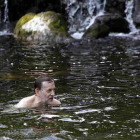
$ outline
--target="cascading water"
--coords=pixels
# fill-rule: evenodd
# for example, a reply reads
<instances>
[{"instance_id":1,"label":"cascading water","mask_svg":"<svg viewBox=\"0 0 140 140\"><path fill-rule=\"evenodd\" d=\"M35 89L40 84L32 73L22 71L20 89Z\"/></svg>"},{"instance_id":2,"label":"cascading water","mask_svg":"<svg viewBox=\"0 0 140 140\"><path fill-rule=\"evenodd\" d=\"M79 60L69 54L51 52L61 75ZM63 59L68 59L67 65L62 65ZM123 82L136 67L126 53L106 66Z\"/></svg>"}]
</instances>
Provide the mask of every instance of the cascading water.
<instances>
[{"instance_id":1,"label":"cascading water","mask_svg":"<svg viewBox=\"0 0 140 140\"><path fill-rule=\"evenodd\" d=\"M0 10L0 24L1 22L1 8Z\"/></svg>"},{"instance_id":2,"label":"cascading water","mask_svg":"<svg viewBox=\"0 0 140 140\"><path fill-rule=\"evenodd\" d=\"M69 32L71 35L73 37L77 39L81 39L81 38L86 30L93 24L96 18L97 17L105 14L105 8L107 0L79 0L81 1L75 0L67 0L67 10L69 17L69 22L70 26L69 28ZM135 26L133 20L133 14L134 0L128 0L130 1L126 1L126 11L125 9L126 17L127 22L128 20L130 31L130 35L138 32L138 30ZM113 35L115 34L110 34ZM129 34L124 34L127 35Z\"/></svg>"},{"instance_id":3,"label":"cascading water","mask_svg":"<svg viewBox=\"0 0 140 140\"><path fill-rule=\"evenodd\" d=\"M0 9L0 35L9 35L10 34L11 35L9 28L10 28L10 24L8 14L8 0L5 0L3 4L3 9Z\"/></svg>"},{"instance_id":4,"label":"cascading water","mask_svg":"<svg viewBox=\"0 0 140 140\"><path fill-rule=\"evenodd\" d=\"M127 22L128 20L129 26L131 33L136 33L137 31L137 30L134 24L132 16L133 14L133 12L134 0L129 0L131 1L126 1L126 11L125 9L126 17Z\"/></svg>"},{"instance_id":5,"label":"cascading water","mask_svg":"<svg viewBox=\"0 0 140 140\"><path fill-rule=\"evenodd\" d=\"M80 39L84 33L94 22L96 17L104 14L105 10L104 9L106 4L106 0L103 1L103 2L100 0L90 0L82 1L72 0L68 0L67 3L67 9L66 7L69 17L69 21L70 25L69 29L70 35L71 33L73 37L77 39Z\"/></svg>"},{"instance_id":6,"label":"cascading water","mask_svg":"<svg viewBox=\"0 0 140 140\"><path fill-rule=\"evenodd\" d=\"M5 0L5 4L4 17L4 22L8 21L9 20L8 13L8 0Z\"/></svg>"},{"instance_id":7,"label":"cascading water","mask_svg":"<svg viewBox=\"0 0 140 140\"><path fill-rule=\"evenodd\" d=\"M2 6L2 7L0 10L0 22L5 22L9 20L8 13L8 0L5 0L4 3L0 3ZM3 9L5 10L3 11L2 9ZM4 7L5 8L3 8L3 7Z\"/></svg>"}]
</instances>

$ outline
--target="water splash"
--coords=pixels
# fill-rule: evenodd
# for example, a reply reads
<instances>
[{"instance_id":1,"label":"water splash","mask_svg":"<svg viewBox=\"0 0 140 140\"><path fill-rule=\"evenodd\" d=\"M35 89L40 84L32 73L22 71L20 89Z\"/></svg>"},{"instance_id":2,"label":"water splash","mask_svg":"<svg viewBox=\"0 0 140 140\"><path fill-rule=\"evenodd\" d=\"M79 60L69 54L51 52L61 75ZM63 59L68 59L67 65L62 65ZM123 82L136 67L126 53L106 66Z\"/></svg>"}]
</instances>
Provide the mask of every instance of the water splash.
<instances>
[{"instance_id":1,"label":"water splash","mask_svg":"<svg viewBox=\"0 0 140 140\"><path fill-rule=\"evenodd\" d=\"M69 19L68 19L70 24L69 31L72 36L73 37L77 39L81 39L81 38L86 30L93 24L96 18L97 17L104 14L105 12L105 10L106 0L103 1L103 2L100 0L87 0L84 2L73 0L68 0L67 4L67 8L66 9L68 13L69 17Z\"/></svg>"}]
</instances>

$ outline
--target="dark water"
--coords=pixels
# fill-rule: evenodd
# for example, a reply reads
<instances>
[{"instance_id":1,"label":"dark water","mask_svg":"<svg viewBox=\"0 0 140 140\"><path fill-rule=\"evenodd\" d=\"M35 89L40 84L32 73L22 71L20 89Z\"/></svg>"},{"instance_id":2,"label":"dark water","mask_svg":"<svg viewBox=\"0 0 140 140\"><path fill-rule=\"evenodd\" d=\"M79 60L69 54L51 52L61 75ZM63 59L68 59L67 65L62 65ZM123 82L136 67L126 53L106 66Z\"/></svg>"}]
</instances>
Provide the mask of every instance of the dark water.
<instances>
[{"instance_id":1,"label":"dark water","mask_svg":"<svg viewBox=\"0 0 140 140\"><path fill-rule=\"evenodd\" d=\"M31 139L48 140L104 140L102 139L111 140L140 140L140 59L140 41L110 37L105 39L97 40L92 43L74 43L70 45L48 46L50 45L27 45L16 41L10 36L1 36L0 39L0 139L5 140ZM17 110L12 107L22 98L33 94L33 89L34 79L41 73L47 73L55 79L57 89L56 92L56 98L60 100L63 104L59 107L55 107L46 109L35 110L27 109L25 110L21 109Z\"/></svg>"}]
</instances>

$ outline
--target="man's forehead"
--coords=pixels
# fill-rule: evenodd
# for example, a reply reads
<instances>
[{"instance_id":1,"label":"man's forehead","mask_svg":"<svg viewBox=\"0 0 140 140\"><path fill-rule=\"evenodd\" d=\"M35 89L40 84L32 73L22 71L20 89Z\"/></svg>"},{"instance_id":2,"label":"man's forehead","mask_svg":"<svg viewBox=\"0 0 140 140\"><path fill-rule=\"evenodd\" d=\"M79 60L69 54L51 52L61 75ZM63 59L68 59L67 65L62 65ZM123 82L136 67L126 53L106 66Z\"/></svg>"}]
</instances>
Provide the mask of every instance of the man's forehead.
<instances>
[{"instance_id":1,"label":"man's forehead","mask_svg":"<svg viewBox=\"0 0 140 140\"><path fill-rule=\"evenodd\" d=\"M55 84L52 80L52 82L45 81L43 82L42 83L42 87L46 88L51 86L55 86Z\"/></svg>"}]
</instances>

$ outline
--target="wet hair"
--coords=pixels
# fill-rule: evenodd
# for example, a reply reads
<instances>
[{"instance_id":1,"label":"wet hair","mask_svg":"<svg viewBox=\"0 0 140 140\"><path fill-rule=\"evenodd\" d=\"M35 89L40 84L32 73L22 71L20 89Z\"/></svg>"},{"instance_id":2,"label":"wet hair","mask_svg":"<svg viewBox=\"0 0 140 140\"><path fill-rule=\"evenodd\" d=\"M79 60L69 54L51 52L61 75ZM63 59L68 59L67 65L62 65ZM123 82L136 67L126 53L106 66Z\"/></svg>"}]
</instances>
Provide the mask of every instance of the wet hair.
<instances>
[{"instance_id":1,"label":"wet hair","mask_svg":"<svg viewBox=\"0 0 140 140\"><path fill-rule=\"evenodd\" d=\"M34 91L37 87L40 91L41 90L42 84L42 82L50 82L48 83L54 82L54 78L53 80L51 77L44 75L42 75L38 77L35 81L34 86Z\"/></svg>"}]
</instances>

